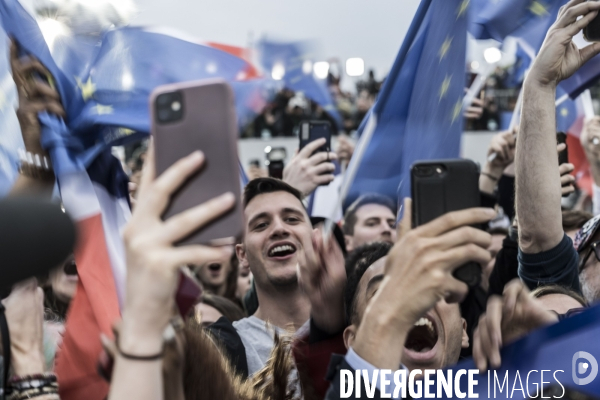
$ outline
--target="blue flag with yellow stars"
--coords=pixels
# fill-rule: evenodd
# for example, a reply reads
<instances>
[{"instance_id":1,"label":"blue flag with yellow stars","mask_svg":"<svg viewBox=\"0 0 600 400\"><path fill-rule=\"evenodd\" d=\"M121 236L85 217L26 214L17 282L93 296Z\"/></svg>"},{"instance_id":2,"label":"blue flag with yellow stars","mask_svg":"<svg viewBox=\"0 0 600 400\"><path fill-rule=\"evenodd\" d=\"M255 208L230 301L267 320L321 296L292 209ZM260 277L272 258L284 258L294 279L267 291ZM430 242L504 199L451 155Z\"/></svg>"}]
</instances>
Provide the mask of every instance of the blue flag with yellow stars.
<instances>
[{"instance_id":1,"label":"blue flag with yellow stars","mask_svg":"<svg viewBox=\"0 0 600 400\"><path fill-rule=\"evenodd\" d=\"M494 39L502 42L507 36L514 36L523 38L537 51L541 46L546 32L555 20L559 10L568 0L471 0L471 20L469 26L469 32L477 39Z\"/></svg>"},{"instance_id":2,"label":"blue flag with yellow stars","mask_svg":"<svg viewBox=\"0 0 600 400\"><path fill-rule=\"evenodd\" d=\"M87 168L96 156L109 147L136 140L149 134L150 124L148 99L151 91L159 85L210 78L223 78L232 84L239 111L262 96L260 80L244 81L250 66L246 61L220 50L158 32L139 28L121 28L108 31L96 39L65 35L54 40L49 48L35 19L15 0L5 0L0 3L0 20L5 31L19 42L23 53L35 56L50 72L67 113L66 120L42 112L39 117L43 127L42 144L50 153L57 175Z\"/></svg>"},{"instance_id":3,"label":"blue flag with yellow stars","mask_svg":"<svg viewBox=\"0 0 600 400\"><path fill-rule=\"evenodd\" d=\"M296 92L300 92L323 108L326 113L336 122L338 130L343 127L341 118L337 110L331 94L327 86L327 80L316 77L313 71L314 58L308 43L302 42L283 43L270 41L264 39L259 42L257 47L261 64L267 75L272 75L274 79L281 80L286 88Z\"/></svg>"},{"instance_id":4,"label":"blue flag with yellow stars","mask_svg":"<svg viewBox=\"0 0 600 400\"><path fill-rule=\"evenodd\" d=\"M359 166L349 193L344 202L345 207L362 194L371 192L385 195L393 199L410 195L410 167L416 160L458 158L463 124L462 110L465 82L467 19L469 0L432 0L416 37L402 65L392 67L392 71L386 80L380 96L372 109L372 114L377 115L377 125ZM396 63L402 62L400 56Z\"/></svg>"},{"instance_id":5,"label":"blue flag with yellow stars","mask_svg":"<svg viewBox=\"0 0 600 400\"><path fill-rule=\"evenodd\" d=\"M577 108L574 100L568 98L556 107L556 120L557 132L568 133L570 128L575 122L578 116L577 112ZM559 98L565 93L559 86L557 89L557 98Z\"/></svg>"}]
</instances>

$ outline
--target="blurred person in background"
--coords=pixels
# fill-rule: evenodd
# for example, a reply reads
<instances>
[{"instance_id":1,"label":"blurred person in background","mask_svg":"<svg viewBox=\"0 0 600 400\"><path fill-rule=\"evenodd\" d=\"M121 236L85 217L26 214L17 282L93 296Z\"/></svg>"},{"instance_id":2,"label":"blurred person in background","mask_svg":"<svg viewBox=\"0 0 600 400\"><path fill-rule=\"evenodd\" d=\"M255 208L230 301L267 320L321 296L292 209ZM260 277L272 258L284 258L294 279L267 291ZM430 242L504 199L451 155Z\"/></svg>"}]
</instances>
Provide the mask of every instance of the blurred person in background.
<instances>
[{"instance_id":1,"label":"blurred person in background","mask_svg":"<svg viewBox=\"0 0 600 400\"><path fill-rule=\"evenodd\" d=\"M377 194L367 194L358 198L347 210L345 214L342 226L346 241L346 248L349 253L362 245L374 242L385 242L393 244L396 240L396 208L394 202L390 199L384 196Z\"/></svg>"},{"instance_id":2,"label":"blurred person in background","mask_svg":"<svg viewBox=\"0 0 600 400\"><path fill-rule=\"evenodd\" d=\"M198 266L194 268L195 275L201 283L204 290L211 294L224 297L232 301L236 301L236 295L238 279L238 262L237 257L233 256L225 262L219 261L211 262Z\"/></svg>"}]
</instances>

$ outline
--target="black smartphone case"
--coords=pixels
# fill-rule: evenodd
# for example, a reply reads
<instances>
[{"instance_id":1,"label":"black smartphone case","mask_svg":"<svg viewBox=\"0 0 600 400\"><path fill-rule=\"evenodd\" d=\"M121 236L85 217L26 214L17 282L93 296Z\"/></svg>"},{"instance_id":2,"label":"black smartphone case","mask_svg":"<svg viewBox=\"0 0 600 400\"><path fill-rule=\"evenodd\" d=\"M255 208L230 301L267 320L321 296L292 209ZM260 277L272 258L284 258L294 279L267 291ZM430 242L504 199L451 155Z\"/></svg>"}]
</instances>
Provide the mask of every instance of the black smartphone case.
<instances>
[{"instance_id":1,"label":"black smartphone case","mask_svg":"<svg viewBox=\"0 0 600 400\"><path fill-rule=\"evenodd\" d=\"M583 35L586 41L591 42L596 42L600 41L600 15L597 15L583 30Z\"/></svg>"},{"instance_id":2,"label":"black smartphone case","mask_svg":"<svg viewBox=\"0 0 600 400\"><path fill-rule=\"evenodd\" d=\"M326 138L326 143L315 151L315 153L320 152L326 152L331 151L331 141L332 131L331 124L326 121L306 121L300 124L300 132L299 136L300 140L299 146L299 150L302 150L307 144L312 142L321 138ZM308 132L305 131L304 124L308 122Z\"/></svg>"},{"instance_id":3,"label":"black smartphone case","mask_svg":"<svg viewBox=\"0 0 600 400\"><path fill-rule=\"evenodd\" d=\"M479 169L476 163L470 160L454 160L436 160L417 162L411 167L411 181L413 226L419 226L427 223L439 217L448 212L477 207L481 204L479 188ZM477 286L481 279L481 266L476 263L470 263L459 268L454 272L454 276L471 287ZM428 169L432 171L430 175L422 172ZM439 168L441 173L435 172Z\"/></svg>"}]
</instances>

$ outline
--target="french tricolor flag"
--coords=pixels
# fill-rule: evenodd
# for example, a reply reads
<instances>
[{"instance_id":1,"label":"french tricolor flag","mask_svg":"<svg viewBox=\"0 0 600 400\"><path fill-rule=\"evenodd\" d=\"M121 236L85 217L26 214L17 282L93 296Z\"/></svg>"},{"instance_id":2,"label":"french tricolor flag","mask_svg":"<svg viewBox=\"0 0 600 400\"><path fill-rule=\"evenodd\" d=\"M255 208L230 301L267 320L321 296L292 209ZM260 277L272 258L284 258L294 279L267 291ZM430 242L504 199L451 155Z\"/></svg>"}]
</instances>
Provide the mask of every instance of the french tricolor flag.
<instances>
[{"instance_id":1,"label":"french tricolor flag","mask_svg":"<svg viewBox=\"0 0 600 400\"><path fill-rule=\"evenodd\" d=\"M61 195L65 209L77 222L79 239L75 254L79 277L79 284L68 313L65 332L62 345L57 355L55 368L59 381L60 395L63 400L77 399L100 400L108 396L108 385L98 374L96 366L101 352L100 331L112 337L112 326L120 317L120 304L123 300L126 268L121 230L131 215L127 187L127 178L118 160L107 151L94 160L87 170L75 171L58 177Z\"/></svg>"}]
</instances>

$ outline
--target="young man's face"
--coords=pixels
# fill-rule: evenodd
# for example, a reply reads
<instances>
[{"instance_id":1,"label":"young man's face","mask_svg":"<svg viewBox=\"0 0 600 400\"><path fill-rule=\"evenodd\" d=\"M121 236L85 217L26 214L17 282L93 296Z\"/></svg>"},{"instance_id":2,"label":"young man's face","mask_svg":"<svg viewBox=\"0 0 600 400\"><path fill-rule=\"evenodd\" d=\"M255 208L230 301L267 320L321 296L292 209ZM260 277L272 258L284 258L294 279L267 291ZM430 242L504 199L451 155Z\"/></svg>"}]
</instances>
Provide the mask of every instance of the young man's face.
<instances>
[{"instance_id":1,"label":"young man's face","mask_svg":"<svg viewBox=\"0 0 600 400\"><path fill-rule=\"evenodd\" d=\"M402 362L409 370L416 369L436 369L451 365L458 361L462 347L468 347L469 340L466 330L466 322L461 316L458 304L449 304L441 299L433 309L429 310L422 319L417 322L408 335L402 357ZM382 281L386 256L370 266L360 280L356 295L356 320L344 333L344 339L347 347L351 346L356 332L371 299L377 291Z\"/></svg>"},{"instance_id":2,"label":"young man's face","mask_svg":"<svg viewBox=\"0 0 600 400\"><path fill-rule=\"evenodd\" d=\"M275 286L287 286L297 284L297 265L307 250L313 252L312 241L312 227L308 216L301 202L290 193L281 191L259 195L252 199L245 209L245 237L242 245L236 247L241 269L248 265L258 286L264 289Z\"/></svg>"},{"instance_id":3,"label":"young man's face","mask_svg":"<svg viewBox=\"0 0 600 400\"><path fill-rule=\"evenodd\" d=\"M356 222L353 231L353 235L346 235L346 247L349 252L365 244L379 241L393 243L396 241L395 216L389 208L379 204L365 204L356 211Z\"/></svg>"}]
</instances>

